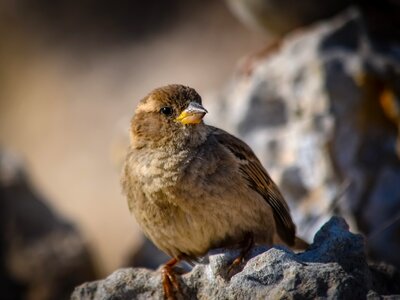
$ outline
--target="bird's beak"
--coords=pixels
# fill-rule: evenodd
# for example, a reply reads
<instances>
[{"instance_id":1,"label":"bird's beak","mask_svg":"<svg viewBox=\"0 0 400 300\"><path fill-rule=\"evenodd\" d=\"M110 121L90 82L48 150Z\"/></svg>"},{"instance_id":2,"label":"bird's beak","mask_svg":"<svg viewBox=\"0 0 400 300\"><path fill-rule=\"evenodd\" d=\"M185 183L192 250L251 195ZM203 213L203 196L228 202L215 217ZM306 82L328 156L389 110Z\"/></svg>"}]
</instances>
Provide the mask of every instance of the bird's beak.
<instances>
[{"instance_id":1,"label":"bird's beak","mask_svg":"<svg viewBox=\"0 0 400 300\"><path fill-rule=\"evenodd\" d=\"M181 113L175 120L183 124L196 124L200 123L207 111L203 106L198 103L194 102L190 102L187 108L181 112Z\"/></svg>"}]
</instances>

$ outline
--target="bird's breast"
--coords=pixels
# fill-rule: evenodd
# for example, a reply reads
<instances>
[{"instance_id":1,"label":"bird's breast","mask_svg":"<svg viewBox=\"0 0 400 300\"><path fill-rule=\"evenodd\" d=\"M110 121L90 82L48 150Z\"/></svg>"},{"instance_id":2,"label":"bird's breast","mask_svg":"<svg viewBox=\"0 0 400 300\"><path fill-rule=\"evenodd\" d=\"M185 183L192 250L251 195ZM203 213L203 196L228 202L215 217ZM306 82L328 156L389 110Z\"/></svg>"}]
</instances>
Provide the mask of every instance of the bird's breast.
<instances>
[{"instance_id":1,"label":"bird's breast","mask_svg":"<svg viewBox=\"0 0 400 300\"><path fill-rule=\"evenodd\" d=\"M170 153L167 151L148 151L144 154L140 154L135 157L135 163L132 171L140 182L142 186L142 190L148 195L155 193L158 194L163 191L169 190L178 184L182 175L182 170L189 160L187 151L182 151L175 153Z\"/></svg>"}]
</instances>

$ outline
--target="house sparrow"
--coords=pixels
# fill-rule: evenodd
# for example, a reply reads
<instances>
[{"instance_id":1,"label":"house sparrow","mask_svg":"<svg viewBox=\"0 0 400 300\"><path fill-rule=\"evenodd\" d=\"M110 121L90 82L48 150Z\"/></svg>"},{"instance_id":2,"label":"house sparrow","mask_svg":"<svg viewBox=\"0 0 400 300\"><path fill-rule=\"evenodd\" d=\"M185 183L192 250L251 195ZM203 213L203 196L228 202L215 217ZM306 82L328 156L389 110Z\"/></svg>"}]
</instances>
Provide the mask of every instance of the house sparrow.
<instances>
[{"instance_id":1,"label":"house sparrow","mask_svg":"<svg viewBox=\"0 0 400 300\"><path fill-rule=\"evenodd\" d=\"M295 236L295 226L292 221L287 204L280 192L249 146L239 139L222 130L205 124L202 120L207 111L202 105L201 97L194 89L180 85L169 85L154 90L139 103L131 122L130 134L131 142L122 177L123 192L127 195L129 207L146 235L160 249L173 258L163 267L163 280L164 292L167 297L171 296L173 287L177 288L176 279L171 268L180 260L190 260L204 255L212 248L239 246L244 247L243 257L254 243L267 245L282 244L292 247L304 248L307 244Z\"/></svg>"}]
</instances>

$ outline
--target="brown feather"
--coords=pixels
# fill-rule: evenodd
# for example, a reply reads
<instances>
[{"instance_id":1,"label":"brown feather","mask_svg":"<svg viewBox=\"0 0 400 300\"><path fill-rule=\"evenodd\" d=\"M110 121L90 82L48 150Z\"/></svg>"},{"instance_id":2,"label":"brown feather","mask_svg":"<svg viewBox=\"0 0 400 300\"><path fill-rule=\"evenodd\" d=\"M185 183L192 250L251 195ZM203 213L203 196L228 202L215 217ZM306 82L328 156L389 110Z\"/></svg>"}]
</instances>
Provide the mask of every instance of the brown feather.
<instances>
[{"instance_id":1,"label":"brown feather","mask_svg":"<svg viewBox=\"0 0 400 300\"><path fill-rule=\"evenodd\" d=\"M215 128L213 133L219 142L227 148L238 158L242 175L247 181L249 186L262 196L271 207L273 210L273 214L276 225L277 231L280 237L286 244L290 246L294 245L296 228L291 218L289 210L283 197L279 191L276 185L272 180L265 169L252 151L251 148L239 139L220 129Z\"/></svg>"}]
</instances>

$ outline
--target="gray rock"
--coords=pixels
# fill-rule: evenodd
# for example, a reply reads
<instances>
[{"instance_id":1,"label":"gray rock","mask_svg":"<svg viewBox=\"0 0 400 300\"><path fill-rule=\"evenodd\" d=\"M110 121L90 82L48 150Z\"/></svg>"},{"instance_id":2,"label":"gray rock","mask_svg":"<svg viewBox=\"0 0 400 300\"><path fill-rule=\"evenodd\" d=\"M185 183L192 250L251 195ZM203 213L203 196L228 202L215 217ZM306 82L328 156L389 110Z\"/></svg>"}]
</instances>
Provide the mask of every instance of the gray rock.
<instances>
[{"instance_id":1,"label":"gray rock","mask_svg":"<svg viewBox=\"0 0 400 300\"><path fill-rule=\"evenodd\" d=\"M297 254L288 249L281 247L266 248L258 246L252 250L247 261L242 270L230 278L226 277L226 271L232 261L240 252L234 250L226 251L221 250L215 251L209 255L208 263L196 265L191 272L181 276L180 282L182 293L177 298L188 299L313 299L317 297L331 299L363 299L398 294L400 298L400 274L393 268L385 265L371 266L367 264L362 236L349 232L346 222L342 218L334 217L320 229L314 238L314 242L306 252ZM103 280L87 283L77 287L72 295L72 300L101 299L163 299L160 272L143 269L126 268L118 270Z\"/></svg>"}]
</instances>

